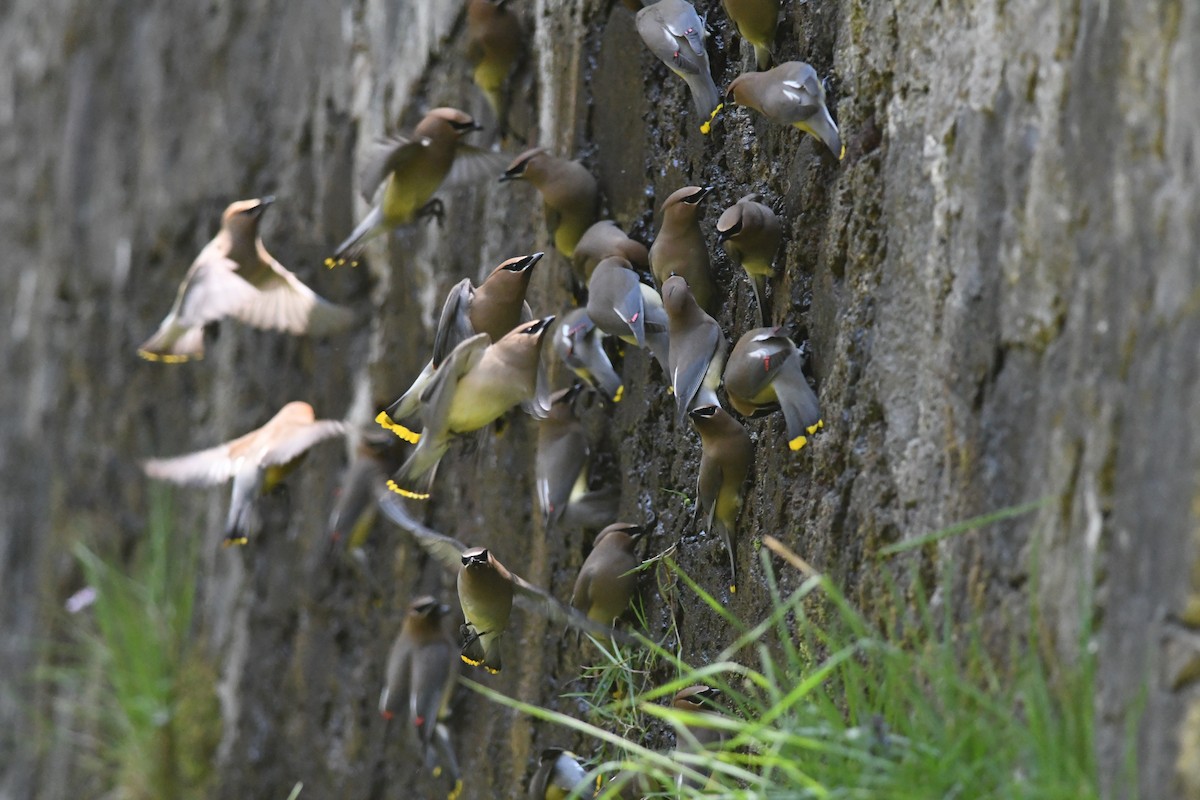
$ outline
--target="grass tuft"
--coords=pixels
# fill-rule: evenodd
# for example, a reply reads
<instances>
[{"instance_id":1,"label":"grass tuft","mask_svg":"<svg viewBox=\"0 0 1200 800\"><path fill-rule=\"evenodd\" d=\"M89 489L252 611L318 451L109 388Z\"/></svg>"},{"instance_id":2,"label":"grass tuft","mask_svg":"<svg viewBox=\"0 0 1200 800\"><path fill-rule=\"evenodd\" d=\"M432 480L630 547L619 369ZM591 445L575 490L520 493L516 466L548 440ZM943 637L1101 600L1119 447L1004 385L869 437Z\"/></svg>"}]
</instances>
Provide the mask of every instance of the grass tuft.
<instances>
[{"instance_id":1,"label":"grass tuft","mask_svg":"<svg viewBox=\"0 0 1200 800\"><path fill-rule=\"evenodd\" d=\"M1013 636L1002 655L986 648L979 620L965 613L952 616L935 610L934 593L919 585L904 589L887 582L900 618L879 629L857 610L835 584L773 538L760 553L772 609L755 624L738 619L667 558L666 569L728 623L732 642L707 665L689 665L658 643L643 639L641 649L597 646L601 660L584 675L590 692L573 695L589 709L585 721L509 698L479 684L466 684L490 699L594 739L597 764L590 777L604 781L598 798L620 797L619 787L631 782L643 796L846 799L1011 798L1082 800L1099 797L1094 746L1094 665L1089 630L1084 631L1070 658L1060 662L1043 642L1038 608L1032 607L1027 629ZM679 690L699 682L721 690L722 713L685 712L671 707L670 698ZM972 521L921 540L928 543L1036 508L1036 504ZM800 573L800 587L785 594L775 573L771 551ZM936 594L948 597L953 564L946 558ZM723 738L723 746L700 749L696 738ZM675 731L673 749L655 749L671 741L662 731Z\"/></svg>"}]
</instances>

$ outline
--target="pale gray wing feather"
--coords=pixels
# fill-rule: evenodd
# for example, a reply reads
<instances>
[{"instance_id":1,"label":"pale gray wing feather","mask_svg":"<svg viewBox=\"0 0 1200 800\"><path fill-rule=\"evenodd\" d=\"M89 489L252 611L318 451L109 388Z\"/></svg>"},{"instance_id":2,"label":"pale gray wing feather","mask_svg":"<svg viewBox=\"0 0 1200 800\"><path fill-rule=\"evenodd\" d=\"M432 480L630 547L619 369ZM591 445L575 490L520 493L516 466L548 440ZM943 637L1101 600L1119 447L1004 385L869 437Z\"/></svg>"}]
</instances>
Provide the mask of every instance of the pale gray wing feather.
<instances>
[{"instance_id":1,"label":"pale gray wing feather","mask_svg":"<svg viewBox=\"0 0 1200 800\"><path fill-rule=\"evenodd\" d=\"M337 436L345 435L351 427L342 421L328 420L319 420L296 431L288 438L266 452L260 461L262 465L266 466L287 464L321 441Z\"/></svg>"}]
</instances>

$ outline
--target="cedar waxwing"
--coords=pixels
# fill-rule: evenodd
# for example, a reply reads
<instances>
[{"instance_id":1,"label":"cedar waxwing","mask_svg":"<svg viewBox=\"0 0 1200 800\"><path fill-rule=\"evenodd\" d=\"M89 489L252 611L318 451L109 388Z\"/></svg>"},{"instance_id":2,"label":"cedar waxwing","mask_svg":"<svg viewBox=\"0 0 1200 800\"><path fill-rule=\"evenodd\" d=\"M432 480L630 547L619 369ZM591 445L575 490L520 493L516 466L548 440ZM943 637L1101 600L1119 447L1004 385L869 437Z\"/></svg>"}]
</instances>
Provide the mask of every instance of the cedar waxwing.
<instances>
[{"instance_id":1,"label":"cedar waxwing","mask_svg":"<svg viewBox=\"0 0 1200 800\"><path fill-rule=\"evenodd\" d=\"M524 36L520 20L508 7L508 0L469 0L467 7L467 57L473 68L473 80L484 94L496 117L500 136L504 137L509 129L508 119L510 92L507 85L511 74L524 49Z\"/></svg>"},{"instance_id":2,"label":"cedar waxwing","mask_svg":"<svg viewBox=\"0 0 1200 800\"><path fill-rule=\"evenodd\" d=\"M492 345L487 334L478 334L458 345L435 372L420 397L419 415L425 425L415 449L397 474L406 485L423 480L424 490L413 490L393 480L387 484L394 492L418 499L426 499L438 463L448 448L452 436L480 429L496 420L516 405L523 404L535 417L543 417L549 400L537 396L540 390L539 370L541 340L555 317L551 316L518 326ZM390 430L409 430L386 417L386 412L376 419Z\"/></svg>"},{"instance_id":3,"label":"cedar waxwing","mask_svg":"<svg viewBox=\"0 0 1200 800\"><path fill-rule=\"evenodd\" d=\"M601 220L589 227L577 244L572 258L573 268L576 277L583 285L587 284L596 265L605 258L615 256L627 259L636 270L644 272L649 271L649 259L647 247L627 236L612 220Z\"/></svg>"},{"instance_id":4,"label":"cedar waxwing","mask_svg":"<svg viewBox=\"0 0 1200 800\"><path fill-rule=\"evenodd\" d=\"M724 7L729 17L736 25L740 35L754 47L757 70L766 70L770 65L771 59L770 46L774 41L780 8L780 0L723 0Z\"/></svg>"},{"instance_id":5,"label":"cedar waxwing","mask_svg":"<svg viewBox=\"0 0 1200 800\"><path fill-rule=\"evenodd\" d=\"M543 209L547 228L557 250L570 260L582 235L598 218L599 192L596 180L582 163L553 156L541 148L534 148L518 156L501 176L499 181L527 180L539 191L543 199Z\"/></svg>"},{"instance_id":6,"label":"cedar waxwing","mask_svg":"<svg viewBox=\"0 0 1200 800\"><path fill-rule=\"evenodd\" d=\"M564 800L578 787L582 789L578 796L584 798L595 796L586 783L586 772L575 754L560 747L551 747L543 751L540 756L538 769L531 781L528 796L530 800Z\"/></svg>"},{"instance_id":7,"label":"cedar waxwing","mask_svg":"<svg viewBox=\"0 0 1200 800\"><path fill-rule=\"evenodd\" d=\"M410 532L418 544L438 561L458 574L458 591L466 623L462 628L466 639L462 656L464 662L474 665L478 663L493 672L500 670L499 638L505 631L513 602L527 610L544 615L550 619L596 636L614 639L623 644L636 644L636 639L593 622L576 610L562 604L545 590L533 585L504 567L484 548L467 548L462 542L429 528L414 518L401 499L391 492L380 498L379 505L387 517Z\"/></svg>"},{"instance_id":8,"label":"cedar waxwing","mask_svg":"<svg viewBox=\"0 0 1200 800\"><path fill-rule=\"evenodd\" d=\"M698 477L696 511L706 516L706 532L713 533L714 524L722 536L730 561L731 573L730 592L736 592L736 558L735 525L741 510L743 489L754 455L753 444L743 426L718 405L696 407L689 414L701 437L702 451Z\"/></svg>"},{"instance_id":9,"label":"cedar waxwing","mask_svg":"<svg viewBox=\"0 0 1200 800\"><path fill-rule=\"evenodd\" d=\"M720 384L728 343L716 321L701 309L683 277L676 275L669 278L663 285L663 304L668 320L669 343L669 375L678 407L678 422L682 424L689 410L695 407L718 404L716 390Z\"/></svg>"},{"instance_id":10,"label":"cedar waxwing","mask_svg":"<svg viewBox=\"0 0 1200 800\"><path fill-rule=\"evenodd\" d=\"M345 544L346 548L352 550L362 546L376 517L376 501L381 492L386 492L386 482L390 474L396 470L401 462L396 452L396 439L384 430L361 431L352 459L341 475L334 505L328 524L328 531L332 545Z\"/></svg>"},{"instance_id":11,"label":"cedar waxwing","mask_svg":"<svg viewBox=\"0 0 1200 800\"><path fill-rule=\"evenodd\" d=\"M231 203L223 213L220 231L203 249L189 268L170 311L156 333L138 347L138 354L147 360L176 363L204 356L203 327L228 316L258 328L319 336L345 329L355 320L351 311L322 299L269 254L261 241L258 230L262 213L274 200L273 196Z\"/></svg>"},{"instance_id":12,"label":"cedar waxwing","mask_svg":"<svg viewBox=\"0 0 1200 800\"><path fill-rule=\"evenodd\" d=\"M636 542L645 532L641 526L617 521L598 533L591 552L585 560L575 583L571 603L573 607L587 614L588 618L603 625L612 626L627 609L637 589L637 575L631 572L642 564L634 549Z\"/></svg>"},{"instance_id":13,"label":"cedar waxwing","mask_svg":"<svg viewBox=\"0 0 1200 800\"><path fill-rule=\"evenodd\" d=\"M365 199L371 201L380 186L385 186L379 201L325 263L331 268L348 262L354 264L368 240L411 222L420 215L436 213L441 201L430 199L443 183L453 186L482 179L495 170L503 157L462 143L461 137L481 128L468 114L454 108L441 107L430 110L409 136L399 135L378 141L364 160L359 176L360 188Z\"/></svg>"},{"instance_id":14,"label":"cedar waxwing","mask_svg":"<svg viewBox=\"0 0 1200 800\"><path fill-rule=\"evenodd\" d=\"M685 0L661 0L638 11L636 17L636 26L643 41L655 56L686 82L692 94L698 114L707 121L719 105L720 97L712 78L705 43L707 36L704 21L697 13L693 5Z\"/></svg>"},{"instance_id":15,"label":"cedar waxwing","mask_svg":"<svg viewBox=\"0 0 1200 800\"><path fill-rule=\"evenodd\" d=\"M744 333L732 350L725 368L724 381L728 398L734 410L746 417L755 417L781 408L785 418L790 450L800 450L823 424L817 398L803 374L803 357L780 327L753 329Z\"/></svg>"},{"instance_id":16,"label":"cedar waxwing","mask_svg":"<svg viewBox=\"0 0 1200 800\"><path fill-rule=\"evenodd\" d=\"M535 483L540 506L548 528L562 522L571 527L599 528L608 523L616 512L619 495L614 486L588 491L588 464L590 449L583 427L574 414L573 402L582 385L576 385L551 394L549 414L538 425Z\"/></svg>"},{"instance_id":17,"label":"cedar waxwing","mask_svg":"<svg viewBox=\"0 0 1200 800\"><path fill-rule=\"evenodd\" d=\"M510 258L496 267L479 287L474 287L469 279L464 279L453 287L447 297L436 329L432 357L406 392L375 419L378 423L407 441L415 442L417 437L401 425L393 427L388 422L402 422L412 417L420 407L420 396L432 379L435 371L455 347L478 332L487 334L491 342L496 342L520 323L533 317L524 298L533 269L544 254L539 252L532 255Z\"/></svg>"},{"instance_id":18,"label":"cedar waxwing","mask_svg":"<svg viewBox=\"0 0 1200 800\"><path fill-rule=\"evenodd\" d=\"M589 317L601 331L642 348L648 347L663 368L667 370L669 351L666 316L660 295L650 287L642 283L628 261L619 257L610 257L601 261L594 270L588 286L589 294L586 308Z\"/></svg>"},{"instance_id":19,"label":"cedar waxwing","mask_svg":"<svg viewBox=\"0 0 1200 800\"><path fill-rule=\"evenodd\" d=\"M744 269L751 281L757 303L756 316L759 327L764 324L765 308L765 283L774 273L772 262L778 250L782 237L782 229L777 216L772 209L758 201L759 195L753 193L745 196L724 211L717 222L718 240L732 260Z\"/></svg>"},{"instance_id":20,"label":"cedar waxwing","mask_svg":"<svg viewBox=\"0 0 1200 800\"><path fill-rule=\"evenodd\" d=\"M708 313L714 313L719 302L712 276L708 249L699 221L699 204L711 191L711 187L687 186L672 193L663 204L661 226L649 250L649 261L660 290L672 273L683 276L700 306Z\"/></svg>"},{"instance_id":21,"label":"cedar waxwing","mask_svg":"<svg viewBox=\"0 0 1200 800\"><path fill-rule=\"evenodd\" d=\"M706 717L716 717L721 715L715 699L722 693L717 689L703 685L695 685L681 690L674 695L671 706L678 710ZM692 752L719 749L725 738L725 733L719 729L696 722L677 724L677 750ZM686 784L695 788L701 788L702 784L694 779L685 780L682 774L677 780L678 785Z\"/></svg>"},{"instance_id":22,"label":"cedar waxwing","mask_svg":"<svg viewBox=\"0 0 1200 800\"><path fill-rule=\"evenodd\" d=\"M623 394L623 381L616 371L602 345L602 333L588 316L586 308L575 308L562 317L553 339L555 350L563 362L578 376L610 402L619 402Z\"/></svg>"},{"instance_id":23,"label":"cedar waxwing","mask_svg":"<svg viewBox=\"0 0 1200 800\"><path fill-rule=\"evenodd\" d=\"M460 775L456 757L450 743L445 721L458 677L458 660L455 656L455 646L444 630L442 622L450 608L429 595L413 599L408 609L401 630L392 647L387 661L385 683L379 699L379 711L388 721L398 715L402 724L410 724L415 727L425 763L436 774L440 768L447 771L457 790L461 788Z\"/></svg>"},{"instance_id":24,"label":"cedar waxwing","mask_svg":"<svg viewBox=\"0 0 1200 800\"><path fill-rule=\"evenodd\" d=\"M821 140L840 161L846 154L838 129L827 109L825 91L814 69L807 63L792 61L784 63L764 72L747 72L737 77L730 85L726 95L726 104L734 103L755 109L774 122L798 128Z\"/></svg>"},{"instance_id":25,"label":"cedar waxwing","mask_svg":"<svg viewBox=\"0 0 1200 800\"><path fill-rule=\"evenodd\" d=\"M234 440L206 450L167 459L150 459L143 463L144 472L152 478L188 485L213 485L233 478L232 498L225 533L225 544L245 544L251 531L255 526L254 501L257 496L273 489L296 466L310 447L324 440L345 434L349 428L345 422L332 420L316 420L312 407L306 402L290 402L263 426Z\"/></svg>"}]
</instances>

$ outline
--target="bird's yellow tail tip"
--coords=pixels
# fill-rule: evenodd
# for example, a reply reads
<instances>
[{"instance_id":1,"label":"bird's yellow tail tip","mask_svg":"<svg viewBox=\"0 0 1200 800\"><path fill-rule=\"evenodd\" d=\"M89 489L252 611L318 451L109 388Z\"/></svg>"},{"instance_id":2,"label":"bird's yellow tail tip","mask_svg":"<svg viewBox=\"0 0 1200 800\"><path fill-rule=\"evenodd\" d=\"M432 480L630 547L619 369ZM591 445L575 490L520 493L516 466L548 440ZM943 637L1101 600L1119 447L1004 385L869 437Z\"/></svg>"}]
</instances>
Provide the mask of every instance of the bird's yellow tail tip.
<instances>
[{"instance_id":1,"label":"bird's yellow tail tip","mask_svg":"<svg viewBox=\"0 0 1200 800\"><path fill-rule=\"evenodd\" d=\"M401 487L393 480L387 481L387 488L391 491L404 497L417 500L426 500L430 497L429 493L420 493L405 489Z\"/></svg>"},{"instance_id":2,"label":"bird's yellow tail tip","mask_svg":"<svg viewBox=\"0 0 1200 800\"><path fill-rule=\"evenodd\" d=\"M737 590L736 584L730 584L729 589L731 593L732 594L736 594Z\"/></svg>"},{"instance_id":3,"label":"bird's yellow tail tip","mask_svg":"<svg viewBox=\"0 0 1200 800\"><path fill-rule=\"evenodd\" d=\"M712 123L724 107L724 103L719 103L710 115L709 119L704 122L700 127L700 130L703 135L708 135L712 129Z\"/></svg>"},{"instance_id":4,"label":"bird's yellow tail tip","mask_svg":"<svg viewBox=\"0 0 1200 800\"><path fill-rule=\"evenodd\" d=\"M614 394L613 401L615 403L619 403L623 397L624 391L624 385L619 386Z\"/></svg>"},{"instance_id":5,"label":"bird's yellow tail tip","mask_svg":"<svg viewBox=\"0 0 1200 800\"><path fill-rule=\"evenodd\" d=\"M244 535L238 535L236 536L232 535L225 538L222 543L222 547L241 546L247 545L248 537Z\"/></svg>"},{"instance_id":6,"label":"bird's yellow tail tip","mask_svg":"<svg viewBox=\"0 0 1200 800\"><path fill-rule=\"evenodd\" d=\"M796 437L789 441L789 448L793 451L800 451L808 442L808 437L803 435Z\"/></svg>"},{"instance_id":7,"label":"bird's yellow tail tip","mask_svg":"<svg viewBox=\"0 0 1200 800\"><path fill-rule=\"evenodd\" d=\"M381 411L374 420L382 427L392 432L400 438L411 443L416 444L420 438L420 433L414 432L402 425L393 421L385 411Z\"/></svg>"},{"instance_id":8,"label":"bird's yellow tail tip","mask_svg":"<svg viewBox=\"0 0 1200 800\"><path fill-rule=\"evenodd\" d=\"M166 363L168 364L183 363L188 361L193 357L185 354L162 354L143 349L138 349L138 355L145 360L152 362Z\"/></svg>"}]
</instances>

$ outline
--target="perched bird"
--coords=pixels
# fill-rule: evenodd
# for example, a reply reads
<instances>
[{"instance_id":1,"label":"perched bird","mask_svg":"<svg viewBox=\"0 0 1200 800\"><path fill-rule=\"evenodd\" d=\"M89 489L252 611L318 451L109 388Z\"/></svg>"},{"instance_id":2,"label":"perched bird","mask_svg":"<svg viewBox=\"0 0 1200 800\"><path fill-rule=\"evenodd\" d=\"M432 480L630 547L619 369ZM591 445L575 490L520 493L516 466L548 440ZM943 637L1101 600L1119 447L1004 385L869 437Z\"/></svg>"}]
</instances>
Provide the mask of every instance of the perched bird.
<instances>
[{"instance_id":1,"label":"perched bird","mask_svg":"<svg viewBox=\"0 0 1200 800\"><path fill-rule=\"evenodd\" d=\"M790 450L800 450L823 424L817 398L803 374L803 358L791 340L778 328L755 328L742 335L730 354L724 371L724 382L729 402L738 413L746 417L755 417L781 408L785 418Z\"/></svg>"},{"instance_id":2,"label":"perched bird","mask_svg":"<svg viewBox=\"0 0 1200 800\"><path fill-rule=\"evenodd\" d=\"M671 705L674 709L701 717L702 719L689 722L681 722L677 724L677 750L688 752L701 752L707 750L719 749L726 737L723 731L713 726L704 724L704 718L711 718L723 716L717 709L716 699L722 694L718 689L704 685L695 685L681 690L674 695ZM685 784L694 788L702 788L706 782L681 774L676 783L681 786Z\"/></svg>"},{"instance_id":3,"label":"perched bird","mask_svg":"<svg viewBox=\"0 0 1200 800\"><path fill-rule=\"evenodd\" d=\"M764 72L747 72L735 78L726 92L726 104L737 104L755 109L774 122L795 127L810 134L825 144L840 161L845 155L845 149L837 127L828 111L824 89L814 69L807 63L793 61L784 63Z\"/></svg>"},{"instance_id":4,"label":"perched bird","mask_svg":"<svg viewBox=\"0 0 1200 800\"><path fill-rule=\"evenodd\" d=\"M461 343L449 354L420 395L419 415L425 425L415 449L396 475L407 485L424 479L424 490L415 490L401 485L394 479L387 485L395 492L418 499L426 498L436 469L453 436L480 429L499 418L514 406L524 405L534 417L544 417L549 400L540 396L539 378L540 348L543 336L555 317L551 316L518 326L497 342L491 344L487 334L481 333ZM383 418L380 423L390 429L403 428L392 420Z\"/></svg>"},{"instance_id":5,"label":"perched bird","mask_svg":"<svg viewBox=\"0 0 1200 800\"><path fill-rule=\"evenodd\" d=\"M252 529L256 527L254 503L256 497L273 489L296 466L310 447L322 441L348 432L348 424L337 420L316 420L313 408L306 402L290 402L262 427L234 440L206 450L167 459L150 459L143 463L144 472L152 478L188 485L214 485L233 478L232 496L225 532L225 544L245 544Z\"/></svg>"},{"instance_id":6,"label":"perched bird","mask_svg":"<svg viewBox=\"0 0 1200 800\"><path fill-rule=\"evenodd\" d=\"M495 170L501 156L470 146L460 140L465 134L481 129L471 116L455 108L439 107L428 112L410 135L399 135L378 141L364 160L359 177L362 194L370 202L382 184L384 189L378 202L325 263L331 268L348 262L354 264L369 240L415 220L417 216L439 213L440 201L430 199L443 183L453 186L481 179Z\"/></svg>"},{"instance_id":7,"label":"perched bird","mask_svg":"<svg viewBox=\"0 0 1200 800\"><path fill-rule=\"evenodd\" d=\"M678 420L681 425L689 410L695 407L719 404L715 390L720 386L722 369L728 349L728 343L717 322L701 309L683 277L675 274L663 284L663 304L668 319L669 347L669 374L678 408Z\"/></svg>"},{"instance_id":8,"label":"perched bird","mask_svg":"<svg viewBox=\"0 0 1200 800\"><path fill-rule=\"evenodd\" d=\"M701 308L710 313L716 311L717 293L712 276L708 248L700 226L699 205L710 192L712 187L686 186L672 193L663 204L661 226L649 250L650 265L659 287L663 286L672 274L684 276Z\"/></svg>"},{"instance_id":9,"label":"perched bird","mask_svg":"<svg viewBox=\"0 0 1200 800\"><path fill-rule=\"evenodd\" d=\"M577 788L583 788L578 797L586 798L593 796L586 782L586 772L575 754L560 747L551 747L543 751L539 758L539 767L531 781L528 794L529 800L564 800Z\"/></svg>"},{"instance_id":10,"label":"perched bird","mask_svg":"<svg viewBox=\"0 0 1200 800\"><path fill-rule=\"evenodd\" d=\"M736 544L734 536L736 522L741 510L743 489L754 454L753 445L744 427L717 404L694 408L689 414L701 437L702 452L698 475L696 512L706 516L706 530L711 533L715 524L722 537L730 560L731 573L730 592L736 592Z\"/></svg>"},{"instance_id":11,"label":"perched bird","mask_svg":"<svg viewBox=\"0 0 1200 800\"><path fill-rule=\"evenodd\" d=\"M595 266L604 258L615 256L623 258L630 262L633 268L644 272L649 271L649 259L647 247L627 236L612 220L602 220L595 223L585 231L576 246L572 258L573 270L577 279L584 285L588 284Z\"/></svg>"},{"instance_id":12,"label":"perched bird","mask_svg":"<svg viewBox=\"0 0 1200 800\"><path fill-rule=\"evenodd\" d=\"M532 316L525 297L532 271L544 254L539 253L511 258L498 265L477 288L467 277L453 287L446 298L436 329L432 357L404 394L376 418L377 422L407 441L416 442L416 435L403 426L394 424L411 418L420 407L420 396L432 379L435 371L456 346L478 333L487 334L490 342L496 342L523 321L528 321Z\"/></svg>"},{"instance_id":13,"label":"perched bird","mask_svg":"<svg viewBox=\"0 0 1200 800\"><path fill-rule=\"evenodd\" d=\"M361 547L376 517L377 497L386 490L387 477L397 469L401 462L396 452L396 438L377 428L373 431L360 431L354 454L341 476L336 493L336 499L327 527L332 545L343 544L349 549Z\"/></svg>"},{"instance_id":14,"label":"perched bird","mask_svg":"<svg viewBox=\"0 0 1200 800\"><path fill-rule=\"evenodd\" d=\"M576 384L551 395L549 413L538 425L535 483L540 506L548 528L561 522L568 527L600 528L615 516L619 496L614 486L588 491L590 447L582 425L574 413L573 402L582 385Z\"/></svg>"},{"instance_id":15,"label":"perched bird","mask_svg":"<svg viewBox=\"0 0 1200 800\"><path fill-rule=\"evenodd\" d=\"M744 269L751 281L757 303L756 316L759 327L764 324L765 306L765 283L774 273L772 263L782 239L782 230L777 215L769 206L758 202L759 195L753 193L745 196L724 211L717 222L718 241L732 260Z\"/></svg>"},{"instance_id":16,"label":"perched bird","mask_svg":"<svg viewBox=\"0 0 1200 800\"><path fill-rule=\"evenodd\" d=\"M459 671L454 644L443 628L443 620L450 609L430 596L420 596L410 603L401 629L391 649L387 662L385 683L379 698L379 711L388 721L399 715L401 722L415 726L423 758L428 768L437 772L439 767L447 771L458 789L460 785L459 769L445 723Z\"/></svg>"},{"instance_id":17,"label":"perched bird","mask_svg":"<svg viewBox=\"0 0 1200 800\"><path fill-rule=\"evenodd\" d=\"M609 257L597 264L588 285L589 294L586 308L589 317L601 331L642 348L649 348L662 367L667 370L669 351L666 316L660 295L650 287L642 283L628 261L619 257Z\"/></svg>"},{"instance_id":18,"label":"perched bird","mask_svg":"<svg viewBox=\"0 0 1200 800\"><path fill-rule=\"evenodd\" d=\"M457 572L459 599L466 622L463 627L465 642L461 657L464 662L497 673L502 667L501 638L507 628L513 604L546 616L553 621L599 636L610 637L624 644L634 643L633 638L591 621L583 614L562 604L546 591L530 583L506 568L484 547L469 548L460 541L429 528L416 520L396 495L390 494L380 499L380 508L390 519L408 531L422 548L445 566Z\"/></svg>"},{"instance_id":19,"label":"perched bird","mask_svg":"<svg viewBox=\"0 0 1200 800\"><path fill-rule=\"evenodd\" d=\"M505 136L509 128L508 114L510 97L508 82L514 68L524 52L524 36L520 20L508 7L508 0L469 0L467 7L467 57L473 68L473 80L484 94L496 118L500 136Z\"/></svg>"},{"instance_id":20,"label":"perched bird","mask_svg":"<svg viewBox=\"0 0 1200 800\"><path fill-rule=\"evenodd\" d=\"M707 36L704 21L697 13L694 6L685 0L661 0L636 12L636 26L642 40L655 56L686 82L692 94L696 109L700 116L707 120L719 106L720 97L712 78L705 43Z\"/></svg>"},{"instance_id":21,"label":"perched bird","mask_svg":"<svg viewBox=\"0 0 1200 800\"><path fill-rule=\"evenodd\" d=\"M723 5L729 17L735 24L741 36L754 47L757 70L765 70L770 66L771 60L770 46L774 42L780 8L780 0L723 0Z\"/></svg>"},{"instance_id":22,"label":"perched bird","mask_svg":"<svg viewBox=\"0 0 1200 800\"><path fill-rule=\"evenodd\" d=\"M637 575L631 572L642 563L634 551L635 543L646 533L642 527L631 523L617 522L606 527L596 538L591 552L585 560L575 583L571 603L573 607L587 614L588 618L603 625L612 626L628 607L637 587Z\"/></svg>"},{"instance_id":23,"label":"perched bird","mask_svg":"<svg viewBox=\"0 0 1200 800\"><path fill-rule=\"evenodd\" d=\"M274 201L273 197L233 202L223 213L220 231L202 250L190 267L170 311L154 335L139 346L138 354L148 360L175 363L204 356L203 328L210 323L229 316L253 327L319 336L347 328L355 320L350 310L330 303L317 295L267 252L259 236L259 223L264 210Z\"/></svg>"},{"instance_id":24,"label":"perched bird","mask_svg":"<svg viewBox=\"0 0 1200 800\"><path fill-rule=\"evenodd\" d=\"M582 163L554 156L540 148L533 148L518 156L501 176L499 181L527 180L539 191L543 199L543 209L547 228L557 250L570 260L578 242L585 232L598 218L599 192L596 180Z\"/></svg>"},{"instance_id":25,"label":"perched bird","mask_svg":"<svg viewBox=\"0 0 1200 800\"><path fill-rule=\"evenodd\" d=\"M555 351L563 362L580 378L610 402L619 402L623 394L623 384L602 344L602 333L588 316L586 308L575 308L565 314L560 321L553 338Z\"/></svg>"}]
</instances>

